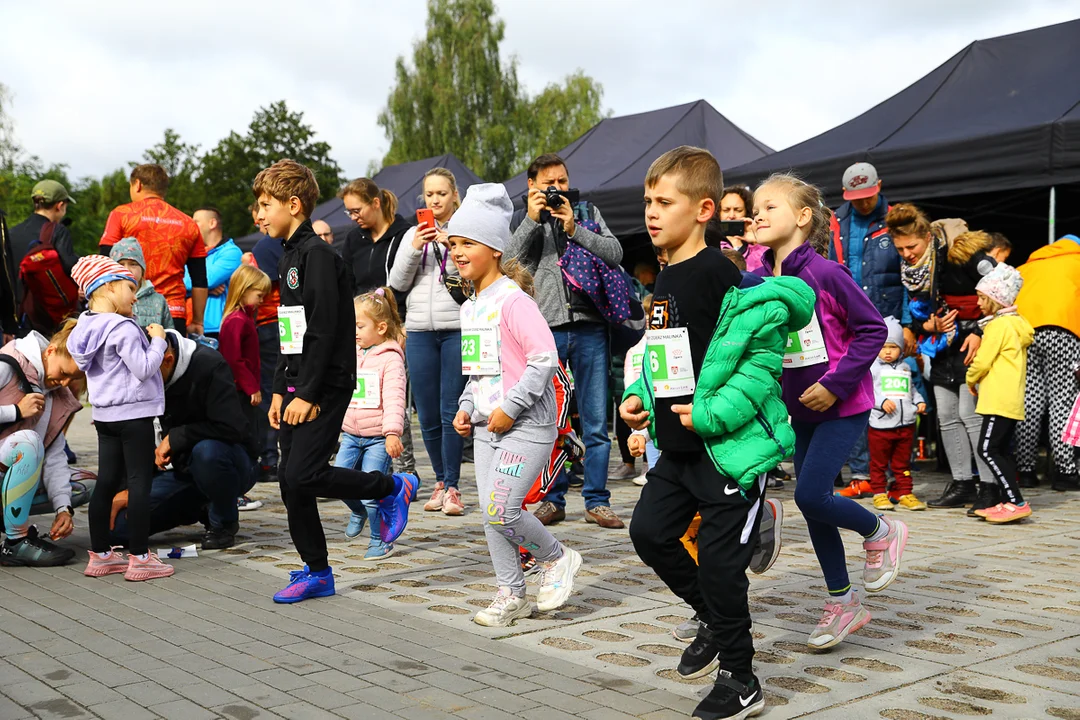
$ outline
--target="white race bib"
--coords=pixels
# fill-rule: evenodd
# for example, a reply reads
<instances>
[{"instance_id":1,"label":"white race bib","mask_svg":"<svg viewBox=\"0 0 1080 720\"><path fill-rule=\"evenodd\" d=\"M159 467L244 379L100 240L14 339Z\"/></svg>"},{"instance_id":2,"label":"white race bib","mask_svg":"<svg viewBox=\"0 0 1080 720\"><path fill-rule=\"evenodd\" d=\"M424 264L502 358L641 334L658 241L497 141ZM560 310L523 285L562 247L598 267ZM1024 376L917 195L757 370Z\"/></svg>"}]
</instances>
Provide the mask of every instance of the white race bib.
<instances>
[{"instance_id":1,"label":"white race bib","mask_svg":"<svg viewBox=\"0 0 1080 720\"><path fill-rule=\"evenodd\" d=\"M499 358L498 335L496 326L478 325L463 325L461 332L462 375L470 375L485 376L500 375L501 371L501 363Z\"/></svg>"},{"instance_id":2,"label":"white race bib","mask_svg":"<svg viewBox=\"0 0 1080 720\"><path fill-rule=\"evenodd\" d=\"M303 306L278 306L278 320L280 347L280 353L290 355L301 354L303 350L303 339L306 332L306 318Z\"/></svg>"},{"instance_id":3,"label":"white race bib","mask_svg":"<svg viewBox=\"0 0 1080 720\"><path fill-rule=\"evenodd\" d=\"M809 324L801 330L789 333L787 340L783 361L783 369L794 369L828 362L828 355L823 335L819 321L815 311Z\"/></svg>"},{"instance_id":4,"label":"white race bib","mask_svg":"<svg viewBox=\"0 0 1080 720\"><path fill-rule=\"evenodd\" d=\"M647 341L643 363L648 363L655 397L662 398L679 397L693 394L696 386L688 331L687 327L669 329L647 330Z\"/></svg>"},{"instance_id":5,"label":"white race bib","mask_svg":"<svg viewBox=\"0 0 1080 720\"><path fill-rule=\"evenodd\" d=\"M381 401L379 372L375 370L358 370L356 385L349 405L349 409L376 409L380 407Z\"/></svg>"},{"instance_id":6,"label":"white race bib","mask_svg":"<svg viewBox=\"0 0 1080 720\"><path fill-rule=\"evenodd\" d=\"M900 369L882 368L880 371L880 391L887 399L906 399L910 397L911 389L911 378L910 371L905 371Z\"/></svg>"}]
</instances>

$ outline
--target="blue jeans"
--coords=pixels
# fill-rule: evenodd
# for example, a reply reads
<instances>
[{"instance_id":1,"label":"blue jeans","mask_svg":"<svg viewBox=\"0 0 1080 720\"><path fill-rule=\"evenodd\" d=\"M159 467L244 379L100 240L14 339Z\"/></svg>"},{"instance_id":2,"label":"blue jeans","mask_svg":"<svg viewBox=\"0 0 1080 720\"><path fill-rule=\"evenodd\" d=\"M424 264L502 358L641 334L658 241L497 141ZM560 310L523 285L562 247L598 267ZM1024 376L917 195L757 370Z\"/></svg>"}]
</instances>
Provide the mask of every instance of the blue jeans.
<instances>
[{"instance_id":1,"label":"blue jeans","mask_svg":"<svg viewBox=\"0 0 1080 720\"><path fill-rule=\"evenodd\" d=\"M582 494L587 509L610 505L610 494L606 487L611 442L608 432L609 372L610 358L607 326L597 323L584 323L569 326L569 330L553 330L560 359L564 365L568 364L574 380L574 390L586 452L583 463L585 476ZM566 503L565 494L570 489L565 471L561 471L546 499L558 507L564 508Z\"/></svg>"},{"instance_id":2,"label":"blue jeans","mask_svg":"<svg viewBox=\"0 0 1080 720\"><path fill-rule=\"evenodd\" d=\"M865 479L869 479L869 457L868 428L860 434L851 450L847 459L847 463L853 477L858 476Z\"/></svg>"},{"instance_id":3,"label":"blue jeans","mask_svg":"<svg viewBox=\"0 0 1080 720\"><path fill-rule=\"evenodd\" d=\"M437 482L443 482L447 488L458 487L462 460L463 438L453 429L453 421L458 409L458 402L468 379L461 373L461 331L412 331L407 334L406 352L412 383L413 397L420 423L422 436Z\"/></svg>"},{"instance_id":4,"label":"blue jeans","mask_svg":"<svg viewBox=\"0 0 1080 720\"><path fill-rule=\"evenodd\" d=\"M273 392L273 381L279 354L280 341L277 323L263 325L257 328L260 352L260 387L262 399L259 405L258 421L255 429L257 446L262 453L261 464L270 467L276 467L278 463L277 431L269 426L268 415Z\"/></svg>"},{"instance_id":5,"label":"blue jeans","mask_svg":"<svg viewBox=\"0 0 1080 720\"><path fill-rule=\"evenodd\" d=\"M209 522L212 528L229 528L235 526L239 518L237 499L253 487L256 480L256 467L242 445L226 443L215 439L205 439L194 445L187 470L173 470L154 474L150 490L150 535L181 526L199 522L203 506L208 505ZM118 514L111 537L122 544L127 535L125 510Z\"/></svg>"},{"instance_id":6,"label":"blue jeans","mask_svg":"<svg viewBox=\"0 0 1080 720\"><path fill-rule=\"evenodd\" d=\"M869 412L819 423L791 422L797 438L794 458L797 480L794 500L805 518L809 535L830 594L843 594L850 588L843 542L838 528L853 530L864 536L870 535L877 529L878 517L855 501L833 493L833 482L857 437L866 437Z\"/></svg>"},{"instance_id":7,"label":"blue jeans","mask_svg":"<svg viewBox=\"0 0 1080 720\"><path fill-rule=\"evenodd\" d=\"M385 437L360 437L344 432L335 460L335 466L370 472L390 473L392 461L386 450ZM354 514L366 515L370 518L375 516L378 500L344 500L346 504Z\"/></svg>"}]
</instances>

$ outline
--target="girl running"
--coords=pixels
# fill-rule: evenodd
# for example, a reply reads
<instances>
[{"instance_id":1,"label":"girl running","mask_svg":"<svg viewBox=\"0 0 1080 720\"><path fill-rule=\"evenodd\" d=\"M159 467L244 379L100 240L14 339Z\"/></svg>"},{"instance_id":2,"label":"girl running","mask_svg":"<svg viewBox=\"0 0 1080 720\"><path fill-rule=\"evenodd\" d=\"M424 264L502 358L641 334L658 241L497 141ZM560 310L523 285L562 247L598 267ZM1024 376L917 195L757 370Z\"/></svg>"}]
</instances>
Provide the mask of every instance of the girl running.
<instances>
[{"instance_id":1,"label":"girl running","mask_svg":"<svg viewBox=\"0 0 1080 720\"><path fill-rule=\"evenodd\" d=\"M833 482L859 436L865 433L875 397L869 371L887 337L887 329L878 311L843 266L819 256L813 248L827 240L830 219L818 189L792 175L772 175L754 193L755 238L769 249L763 258L762 275L795 276L805 281L816 293L815 315L808 326L790 335L782 375L783 396L795 431L796 503L805 517L812 543L823 571L829 595L821 621L808 639L809 647L831 648L871 619L849 581L840 527L863 535L866 558L863 581L867 592L881 592L895 579L907 538L907 527L900 521L880 518L851 499L832 495Z\"/></svg>"},{"instance_id":2,"label":"girl running","mask_svg":"<svg viewBox=\"0 0 1080 720\"><path fill-rule=\"evenodd\" d=\"M559 366L554 337L531 296L532 278L516 262L502 263L501 256L510 237L509 224L513 206L502 184L474 184L447 228L452 258L463 278L472 282L476 295L461 305L462 369L469 377L453 426L462 437L474 432L475 462L479 501L485 512L485 532L499 589L490 606L475 615L475 623L499 628L532 614L532 603L527 599L518 546L532 552L542 569L537 605L541 612L559 609L570 596L582 556L559 543L534 515L520 508L535 479L546 466L557 435L556 399L552 380Z\"/></svg>"}]
</instances>

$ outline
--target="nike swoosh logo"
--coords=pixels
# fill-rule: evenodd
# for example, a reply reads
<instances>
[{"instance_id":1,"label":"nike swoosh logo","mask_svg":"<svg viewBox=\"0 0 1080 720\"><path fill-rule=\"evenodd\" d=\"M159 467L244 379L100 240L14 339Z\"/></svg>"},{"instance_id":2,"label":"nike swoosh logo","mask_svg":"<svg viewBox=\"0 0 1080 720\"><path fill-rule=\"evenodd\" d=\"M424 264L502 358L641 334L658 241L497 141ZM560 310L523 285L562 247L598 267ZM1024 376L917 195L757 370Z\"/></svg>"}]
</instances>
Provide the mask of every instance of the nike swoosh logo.
<instances>
[{"instance_id":1,"label":"nike swoosh logo","mask_svg":"<svg viewBox=\"0 0 1080 720\"><path fill-rule=\"evenodd\" d=\"M738 487L732 488L725 486L724 491L726 495L733 495L741 491Z\"/></svg>"},{"instance_id":2,"label":"nike swoosh logo","mask_svg":"<svg viewBox=\"0 0 1080 720\"><path fill-rule=\"evenodd\" d=\"M745 708L753 701L755 694L750 694L752 695L746 698L739 697L739 701L742 707Z\"/></svg>"}]
</instances>

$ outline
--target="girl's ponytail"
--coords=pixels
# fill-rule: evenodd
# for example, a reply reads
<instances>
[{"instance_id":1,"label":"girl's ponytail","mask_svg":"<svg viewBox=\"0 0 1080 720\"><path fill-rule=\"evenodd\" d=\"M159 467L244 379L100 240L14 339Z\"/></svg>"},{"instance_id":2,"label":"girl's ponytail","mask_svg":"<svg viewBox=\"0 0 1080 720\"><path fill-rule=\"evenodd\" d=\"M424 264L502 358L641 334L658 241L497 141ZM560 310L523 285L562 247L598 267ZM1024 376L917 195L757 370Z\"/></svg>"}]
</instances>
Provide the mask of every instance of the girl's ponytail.
<instances>
[{"instance_id":1,"label":"girl's ponytail","mask_svg":"<svg viewBox=\"0 0 1080 720\"><path fill-rule=\"evenodd\" d=\"M531 297L535 297L534 280L532 274L516 259L504 260L500 255L499 262L499 268L501 273L509 278L523 291Z\"/></svg>"}]
</instances>

